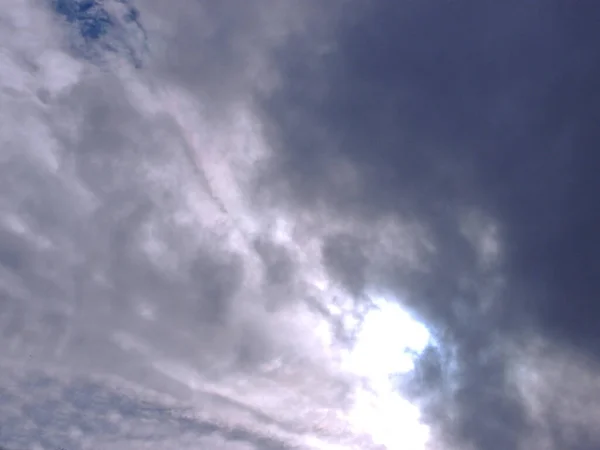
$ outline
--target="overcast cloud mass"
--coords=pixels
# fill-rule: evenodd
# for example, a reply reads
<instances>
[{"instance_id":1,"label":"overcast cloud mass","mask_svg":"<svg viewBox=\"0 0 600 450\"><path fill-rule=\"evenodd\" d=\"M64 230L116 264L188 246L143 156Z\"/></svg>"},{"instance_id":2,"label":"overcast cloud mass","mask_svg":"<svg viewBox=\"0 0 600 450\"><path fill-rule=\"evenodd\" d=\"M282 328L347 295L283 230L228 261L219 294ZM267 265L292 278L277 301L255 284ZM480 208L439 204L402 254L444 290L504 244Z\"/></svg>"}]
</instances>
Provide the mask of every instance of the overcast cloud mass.
<instances>
[{"instance_id":1,"label":"overcast cloud mass","mask_svg":"<svg viewBox=\"0 0 600 450\"><path fill-rule=\"evenodd\" d=\"M0 0L0 444L8 449L401 449L416 450L599 449L600 333L599 207L600 131L600 4L592 1L330 1ZM404 363L390 363L397 352Z\"/></svg>"}]
</instances>

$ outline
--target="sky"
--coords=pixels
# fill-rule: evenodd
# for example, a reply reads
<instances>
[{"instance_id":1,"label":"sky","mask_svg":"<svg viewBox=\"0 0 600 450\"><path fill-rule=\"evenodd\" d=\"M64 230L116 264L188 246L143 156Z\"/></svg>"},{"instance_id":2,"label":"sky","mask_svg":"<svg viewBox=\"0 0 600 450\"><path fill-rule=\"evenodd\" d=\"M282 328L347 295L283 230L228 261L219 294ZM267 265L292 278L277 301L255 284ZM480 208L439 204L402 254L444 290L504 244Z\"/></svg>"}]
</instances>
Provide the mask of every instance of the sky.
<instances>
[{"instance_id":1,"label":"sky","mask_svg":"<svg viewBox=\"0 0 600 450\"><path fill-rule=\"evenodd\" d=\"M531 0L309 1L103 0L0 0L0 446L12 449L364 449L453 450L558 449L591 450L600 446L595 419L600 401L600 315L599 210L597 206L600 97L599 3Z\"/></svg>"}]
</instances>

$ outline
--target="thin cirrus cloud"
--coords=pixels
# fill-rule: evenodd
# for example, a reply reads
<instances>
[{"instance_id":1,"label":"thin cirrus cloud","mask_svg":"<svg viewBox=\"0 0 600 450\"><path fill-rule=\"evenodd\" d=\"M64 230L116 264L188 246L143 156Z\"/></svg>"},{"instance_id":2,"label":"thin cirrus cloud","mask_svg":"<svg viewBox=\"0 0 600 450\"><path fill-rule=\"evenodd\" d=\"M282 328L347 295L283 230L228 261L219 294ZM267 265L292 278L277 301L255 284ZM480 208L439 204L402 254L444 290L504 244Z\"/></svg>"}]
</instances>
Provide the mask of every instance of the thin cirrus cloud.
<instances>
[{"instance_id":1,"label":"thin cirrus cloud","mask_svg":"<svg viewBox=\"0 0 600 450\"><path fill-rule=\"evenodd\" d=\"M598 292L595 257L596 90L595 5L528 2L290 3L177 2L57 1L46 4L2 0L0 66L0 263L2 362L0 444L16 447L121 448L437 448L596 448L599 438L594 430L597 360L594 301Z\"/></svg>"}]
</instances>

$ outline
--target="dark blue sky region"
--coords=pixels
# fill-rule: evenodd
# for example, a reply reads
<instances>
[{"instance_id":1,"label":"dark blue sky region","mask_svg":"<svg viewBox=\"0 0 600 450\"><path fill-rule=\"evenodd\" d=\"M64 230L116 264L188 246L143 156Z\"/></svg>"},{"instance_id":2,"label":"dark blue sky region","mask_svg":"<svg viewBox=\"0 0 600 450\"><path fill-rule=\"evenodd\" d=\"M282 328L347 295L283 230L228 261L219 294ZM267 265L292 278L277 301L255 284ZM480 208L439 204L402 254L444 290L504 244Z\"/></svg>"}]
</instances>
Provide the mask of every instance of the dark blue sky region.
<instances>
[{"instance_id":1,"label":"dark blue sky region","mask_svg":"<svg viewBox=\"0 0 600 450\"><path fill-rule=\"evenodd\" d=\"M107 11L104 0L52 0L52 6L55 12L66 20L68 24L74 28L76 34L73 38L72 45L76 51L89 58L102 58L102 52L120 53L131 61L136 66L141 67L145 44L132 35L140 32L145 36L138 9L127 0L113 0L125 6L125 11L121 17L115 17Z\"/></svg>"}]
</instances>

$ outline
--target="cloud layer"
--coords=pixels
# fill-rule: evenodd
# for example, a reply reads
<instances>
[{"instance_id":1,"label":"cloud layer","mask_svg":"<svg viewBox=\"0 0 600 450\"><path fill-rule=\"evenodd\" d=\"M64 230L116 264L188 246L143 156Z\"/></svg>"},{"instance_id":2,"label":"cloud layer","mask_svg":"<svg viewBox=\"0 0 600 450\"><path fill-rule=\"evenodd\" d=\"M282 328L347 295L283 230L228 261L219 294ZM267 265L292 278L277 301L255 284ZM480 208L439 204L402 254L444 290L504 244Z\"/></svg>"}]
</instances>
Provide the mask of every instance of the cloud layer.
<instances>
[{"instance_id":1,"label":"cloud layer","mask_svg":"<svg viewBox=\"0 0 600 450\"><path fill-rule=\"evenodd\" d=\"M307 448L329 440L351 447L367 445L342 417L357 381L340 364L374 295L397 301L431 330L435 342L419 357L415 371L394 378L399 391L420 408L434 449L595 448L600 438L594 431L598 347L595 321L598 290L596 224L597 61L595 15L599 8L590 2L429 2L297 4L263 1L253 5L181 0L175 9L160 1L98 3L93 7L110 16L111 30L74 42L91 10L76 18L23 1L4 0L0 22L0 191L0 324L3 360L37 367L57 363L78 373L118 376L183 400L211 389L269 416L277 416L287 440L303 436ZM290 412L289 399L304 407Z\"/></svg>"},{"instance_id":2,"label":"cloud layer","mask_svg":"<svg viewBox=\"0 0 600 450\"><path fill-rule=\"evenodd\" d=\"M335 44L329 52L318 52L310 41L301 41L279 53L276 60L285 81L277 94L263 97L280 150L262 183L286 188L277 200L310 210L318 206L334 210L347 220L368 221L392 217L413 222L424 228L429 245L420 269L392 264L382 281L405 293L404 297L442 332L455 369L424 388L429 396L434 389L450 393L434 398L433 417L451 434L477 448L517 448L535 430L509 377L513 346L524 345L534 337L563 348L565 353L579 352L596 357L595 300L598 294L595 229L598 219L595 212L596 133L595 129L597 55L592 17L598 8L586 2L575 6L534 2L491 3L422 2L371 5L336 22ZM595 438L556 432L557 448L591 445ZM353 190L340 181L339 167L350 166ZM360 280L364 270L348 266L347 279Z\"/></svg>"}]
</instances>

